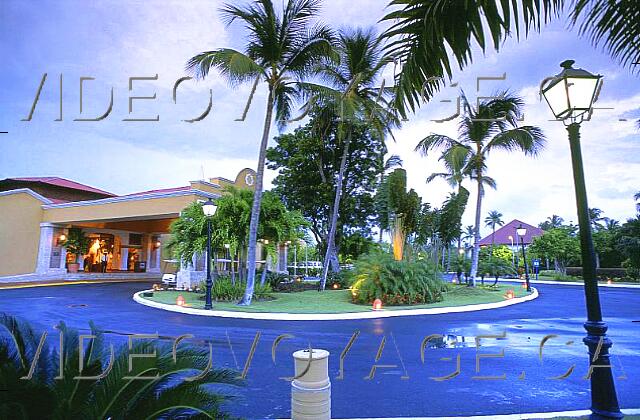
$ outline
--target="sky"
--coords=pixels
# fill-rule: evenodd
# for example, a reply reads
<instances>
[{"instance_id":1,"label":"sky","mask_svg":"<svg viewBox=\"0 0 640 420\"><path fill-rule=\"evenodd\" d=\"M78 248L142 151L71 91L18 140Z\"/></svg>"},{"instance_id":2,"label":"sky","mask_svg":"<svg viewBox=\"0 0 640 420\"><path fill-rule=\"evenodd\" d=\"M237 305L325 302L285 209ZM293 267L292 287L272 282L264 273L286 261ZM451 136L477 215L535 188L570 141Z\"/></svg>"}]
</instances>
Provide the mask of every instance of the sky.
<instances>
[{"instance_id":1,"label":"sky","mask_svg":"<svg viewBox=\"0 0 640 420\"><path fill-rule=\"evenodd\" d=\"M218 11L223 2L167 0L131 1L42 0L35 2L3 0L0 4L0 130L9 134L0 134L0 179L23 176L60 176L119 194L185 185L192 180L221 176L233 179L242 168L256 166L266 99L265 87L259 88L245 121L239 123L251 86L230 87L214 72L206 80L180 83L175 104L172 94L176 81L187 74L184 69L187 60L198 52L224 47L242 49L244 32L240 25L225 26ZM488 174L496 180L498 189L485 192L483 218L491 209L501 212L506 223L515 218L536 225L554 213L577 223L567 133L562 123L551 121L551 112L538 96L539 81L560 71L559 62L573 58L577 66L605 76L598 108L591 121L582 124L582 145L590 207L602 208L604 216L624 220L635 215L633 194L640 190L640 132L633 122L640 117L640 74L621 67L604 52L593 47L560 19L525 39L505 41L499 52L474 50L473 64L455 72L450 84L404 123L388 141L388 151L403 158L409 185L434 206L439 207L451 189L444 181L425 182L430 173L443 171L435 153L425 158L413 151L418 141L433 132L456 137L456 122L436 123L456 111L445 100L455 100L462 88L471 101L507 88L525 99L525 124L542 127L549 143L537 159L518 154L494 153L488 160ZM386 0L326 0L319 19L335 28L383 26L377 23L385 13ZM208 116L198 123L183 122L201 114L209 104L210 90L213 107ZM45 72L46 78L32 119L26 120ZM74 121L98 117L107 111L113 90L113 111L102 121ZM462 223L472 225L475 200L471 200ZM477 77L502 77L506 80L484 81L477 87ZM94 78L83 82L82 113L80 102L80 78ZM133 99L131 113L129 96L151 96L156 99ZM277 173L266 170L267 187ZM134 80L129 91L130 77L147 77L155 80ZM153 119L159 121L123 121L127 119ZM466 186L475 197L475 189L468 181Z\"/></svg>"}]
</instances>

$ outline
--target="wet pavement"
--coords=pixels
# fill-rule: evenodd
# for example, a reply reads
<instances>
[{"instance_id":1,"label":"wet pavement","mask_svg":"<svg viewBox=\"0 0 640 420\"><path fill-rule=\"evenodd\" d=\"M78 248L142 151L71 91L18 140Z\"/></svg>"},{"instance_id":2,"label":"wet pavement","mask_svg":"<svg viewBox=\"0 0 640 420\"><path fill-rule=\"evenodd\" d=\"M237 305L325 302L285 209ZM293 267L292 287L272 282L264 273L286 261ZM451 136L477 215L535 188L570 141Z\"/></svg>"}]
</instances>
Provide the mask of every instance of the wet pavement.
<instances>
[{"instance_id":1,"label":"wet pavement","mask_svg":"<svg viewBox=\"0 0 640 420\"><path fill-rule=\"evenodd\" d=\"M583 344L585 312L583 289L578 286L556 285L537 285L541 297L533 301L499 309L464 313L346 321L268 321L224 319L186 315L149 308L132 302L132 293L149 287L144 283L128 283L0 290L0 310L29 320L39 329L51 329L61 319L74 328L87 331L89 319L110 332L107 339L121 343L128 333L157 334L169 338L192 333L198 346L212 341L214 349L214 365L243 369L256 334L260 334L256 351L249 368L246 387L238 391L239 397L230 408L234 414L253 419L289 417L290 386L280 377L291 376L293 368L291 352L310 345L331 351L330 367L333 418L369 417L463 416L586 409L590 406L587 350ZM600 288L603 310L613 343L612 362L620 403L623 408L640 408L640 289ZM340 380L340 354L355 333L357 337L344 360L343 378ZM296 336L282 340L277 348L275 365L272 359L272 343L282 333ZM476 372L476 357L481 354L499 354L505 357L480 358L480 371ZM564 374L574 364L576 369L565 379L548 379ZM546 342L540 359L541 339L551 334L555 335ZM438 335L424 343L424 363L422 359L423 341L430 335ZM384 346L380 359L375 360L384 337ZM371 378L373 364L380 365Z\"/></svg>"}]
</instances>

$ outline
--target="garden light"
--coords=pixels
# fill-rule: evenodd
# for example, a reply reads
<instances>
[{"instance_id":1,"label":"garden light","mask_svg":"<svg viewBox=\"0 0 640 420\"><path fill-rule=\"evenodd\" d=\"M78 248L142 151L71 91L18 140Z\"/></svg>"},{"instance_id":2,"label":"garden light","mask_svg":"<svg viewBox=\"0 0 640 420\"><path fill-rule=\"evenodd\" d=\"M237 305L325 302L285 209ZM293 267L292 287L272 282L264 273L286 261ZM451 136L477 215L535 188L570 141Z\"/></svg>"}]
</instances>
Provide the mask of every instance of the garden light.
<instances>
[{"instance_id":1,"label":"garden light","mask_svg":"<svg viewBox=\"0 0 640 420\"><path fill-rule=\"evenodd\" d=\"M508 300L512 299L516 296L515 295L514 291L510 289L506 292L505 297Z\"/></svg>"},{"instance_id":2,"label":"garden light","mask_svg":"<svg viewBox=\"0 0 640 420\"><path fill-rule=\"evenodd\" d=\"M333 284L333 289L338 289L339 287L340 286L336 283Z\"/></svg>"},{"instance_id":3,"label":"garden light","mask_svg":"<svg viewBox=\"0 0 640 420\"><path fill-rule=\"evenodd\" d=\"M374 300L373 305L373 310L381 310L382 308L382 301L378 298Z\"/></svg>"},{"instance_id":4,"label":"garden light","mask_svg":"<svg viewBox=\"0 0 640 420\"><path fill-rule=\"evenodd\" d=\"M185 299L180 293L176 299L176 305L181 307L184 306L185 306Z\"/></svg>"}]
</instances>

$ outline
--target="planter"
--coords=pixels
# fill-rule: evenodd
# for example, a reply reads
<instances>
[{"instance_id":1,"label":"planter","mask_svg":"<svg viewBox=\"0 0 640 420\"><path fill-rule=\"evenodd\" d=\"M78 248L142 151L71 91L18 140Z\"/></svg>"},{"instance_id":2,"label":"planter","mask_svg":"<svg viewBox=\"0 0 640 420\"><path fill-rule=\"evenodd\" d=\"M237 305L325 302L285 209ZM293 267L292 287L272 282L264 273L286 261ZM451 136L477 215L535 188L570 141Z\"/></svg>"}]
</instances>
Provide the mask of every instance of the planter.
<instances>
[{"instance_id":1,"label":"planter","mask_svg":"<svg viewBox=\"0 0 640 420\"><path fill-rule=\"evenodd\" d=\"M67 266L68 272L71 273L78 273L79 269L79 263L68 263Z\"/></svg>"}]
</instances>

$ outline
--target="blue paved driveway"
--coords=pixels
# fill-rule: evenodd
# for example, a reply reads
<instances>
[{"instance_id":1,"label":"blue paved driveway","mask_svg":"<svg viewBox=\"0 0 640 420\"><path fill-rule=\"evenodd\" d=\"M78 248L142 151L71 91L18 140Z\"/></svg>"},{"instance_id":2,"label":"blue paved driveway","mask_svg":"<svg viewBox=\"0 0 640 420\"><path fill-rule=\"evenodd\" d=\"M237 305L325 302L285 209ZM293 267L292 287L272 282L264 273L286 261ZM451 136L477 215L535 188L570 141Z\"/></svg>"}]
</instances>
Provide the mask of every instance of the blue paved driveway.
<instances>
[{"instance_id":1,"label":"blue paved driveway","mask_svg":"<svg viewBox=\"0 0 640 420\"><path fill-rule=\"evenodd\" d=\"M277 378L292 374L291 351L311 345L331 351L330 370L333 386L333 418L370 417L459 416L587 409L589 405L589 382L584 377L587 371L587 352L583 343L584 297L582 288L575 286L537 285L542 295L535 301L490 311L374 320L293 322L217 319L170 313L138 305L131 300L131 294L149 285L137 284L80 285L0 291L0 310L28 319L41 328L51 328L61 319L74 328L86 329L88 319L113 332L109 337L115 342L123 340L123 333L156 333L170 337L191 333L199 340L214 342L214 364L242 369L255 334L261 332L259 344L249 371L247 385L232 408L234 413L249 418L280 418L289 416L289 384ZM613 342L612 357L620 401L623 408L640 408L640 290L603 288L601 294L603 309ZM425 350L425 362L421 363L420 352L422 340L432 334L456 336L459 344L436 343ZM361 332L344 362L344 379L339 380L339 355L355 331ZM275 366L271 359L271 346L277 336L284 333L293 334L295 338L282 341L278 349ZM480 364L480 373L476 373L476 355L502 352L505 358L482 358ZM541 339L550 334L558 335L545 344L542 363L538 357ZM478 350L473 338L482 335L506 335L502 338L482 339ZM460 373L448 380L433 380L454 373L458 355L460 359ZM562 374L575 363L575 371L565 379L547 379ZM374 363L396 367L378 369L373 379L368 378ZM383 336L387 341L379 361L374 361ZM503 375L505 379L479 379L474 377Z\"/></svg>"}]
</instances>

